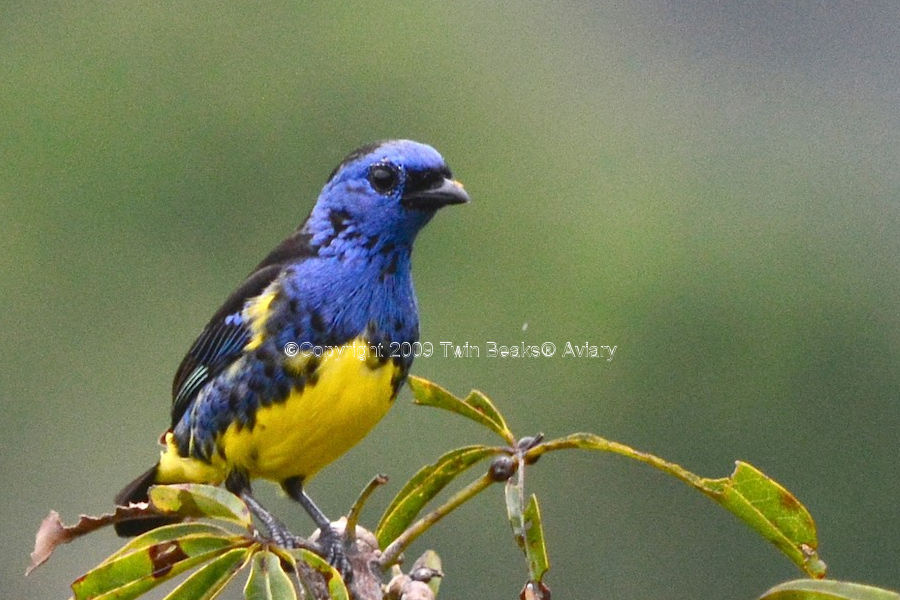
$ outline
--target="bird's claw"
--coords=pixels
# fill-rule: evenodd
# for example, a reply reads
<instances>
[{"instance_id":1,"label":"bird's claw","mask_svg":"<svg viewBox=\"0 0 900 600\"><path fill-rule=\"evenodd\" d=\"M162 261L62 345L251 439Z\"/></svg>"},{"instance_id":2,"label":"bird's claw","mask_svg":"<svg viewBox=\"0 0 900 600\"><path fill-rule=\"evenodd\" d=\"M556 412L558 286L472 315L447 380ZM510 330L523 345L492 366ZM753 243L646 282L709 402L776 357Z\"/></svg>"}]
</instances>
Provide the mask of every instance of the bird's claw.
<instances>
[{"instance_id":1,"label":"bird's claw","mask_svg":"<svg viewBox=\"0 0 900 600\"><path fill-rule=\"evenodd\" d=\"M321 552L322 557L331 565L339 571L344 581L348 583L352 580L353 572L352 566L346 555L345 542L343 534L330 527L321 532L318 542Z\"/></svg>"},{"instance_id":2,"label":"bird's claw","mask_svg":"<svg viewBox=\"0 0 900 600\"><path fill-rule=\"evenodd\" d=\"M267 536L263 535L259 536L263 540L286 549L310 548L311 544L302 538L294 534L280 523L275 523L270 529Z\"/></svg>"},{"instance_id":3,"label":"bird's claw","mask_svg":"<svg viewBox=\"0 0 900 600\"><path fill-rule=\"evenodd\" d=\"M288 535L280 539L272 539L277 544L287 549L308 548L310 544L300 537L292 534L286 534Z\"/></svg>"},{"instance_id":4,"label":"bird's claw","mask_svg":"<svg viewBox=\"0 0 900 600\"><path fill-rule=\"evenodd\" d=\"M285 530L283 531L274 531L270 532L270 538L275 544L284 548L298 548L296 536Z\"/></svg>"},{"instance_id":5,"label":"bird's claw","mask_svg":"<svg viewBox=\"0 0 900 600\"><path fill-rule=\"evenodd\" d=\"M330 527L320 534L319 538L316 542L312 543L293 534L285 528L275 528L270 533L269 539L278 546L290 549L304 548L309 549L315 548L316 553L339 571L345 582L350 582L352 578L352 566L346 555L345 548L345 540L342 533Z\"/></svg>"}]
</instances>

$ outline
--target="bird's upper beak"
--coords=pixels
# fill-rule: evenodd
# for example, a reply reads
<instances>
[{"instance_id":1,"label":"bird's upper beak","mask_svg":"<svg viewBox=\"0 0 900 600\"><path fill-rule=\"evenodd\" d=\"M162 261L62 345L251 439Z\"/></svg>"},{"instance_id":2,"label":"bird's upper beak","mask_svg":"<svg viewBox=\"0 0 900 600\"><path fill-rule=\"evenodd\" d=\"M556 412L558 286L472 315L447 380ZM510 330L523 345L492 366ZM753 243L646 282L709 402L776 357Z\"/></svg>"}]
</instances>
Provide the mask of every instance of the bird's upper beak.
<instances>
[{"instance_id":1,"label":"bird's upper beak","mask_svg":"<svg viewBox=\"0 0 900 600\"><path fill-rule=\"evenodd\" d=\"M435 210L446 205L468 203L470 199L462 184L454 179L445 178L436 186L425 189L413 190L403 195L402 204L408 208L423 210Z\"/></svg>"}]
</instances>

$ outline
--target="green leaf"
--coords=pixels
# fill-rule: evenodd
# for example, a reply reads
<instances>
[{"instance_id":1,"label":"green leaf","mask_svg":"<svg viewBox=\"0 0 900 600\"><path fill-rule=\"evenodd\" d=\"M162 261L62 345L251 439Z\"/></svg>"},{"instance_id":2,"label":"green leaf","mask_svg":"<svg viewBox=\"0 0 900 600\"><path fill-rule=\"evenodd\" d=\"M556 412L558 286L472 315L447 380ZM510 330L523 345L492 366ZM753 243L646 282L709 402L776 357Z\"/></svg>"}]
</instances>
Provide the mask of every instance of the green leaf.
<instances>
[{"instance_id":1,"label":"green leaf","mask_svg":"<svg viewBox=\"0 0 900 600\"><path fill-rule=\"evenodd\" d=\"M529 499L528 504L524 506L524 473L520 467L517 478L507 480L505 487L505 495L508 519L512 528L515 540L525 555L531 580L539 583L545 573L549 568L549 559L547 555L542 523L537 497L533 493Z\"/></svg>"},{"instance_id":2,"label":"green leaf","mask_svg":"<svg viewBox=\"0 0 900 600\"><path fill-rule=\"evenodd\" d=\"M820 580L802 579L783 583L770 589L761 596L760 600L900 600L900 594L895 592L867 585L831 580Z\"/></svg>"},{"instance_id":3,"label":"green leaf","mask_svg":"<svg viewBox=\"0 0 900 600\"><path fill-rule=\"evenodd\" d=\"M478 390L471 390L463 402L485 416L499 427L494 430L509 443L513 444L515 439L512 433L509 429L501 413L484 393Z\"/></svg>"},{"instance_id":4,"label":"green leaf","mask_svg":"<svg viewBox=\"0 0 900 600\"><path fill-rule=\"evenodd\" d=\"M351 600L343 580L339 572L322 558L316 554L306 549L297 549L291 552L296 557L312 569L321 574L328 588L329 597L333 600Z\"/></svg>"},{"instance_id":5,"label":"green leaf","mask_svg":"<svg viewBox=\"0 0 900 600\"><path fill-rule=\"evenodd\" d=\"M532 494L523 514L524 528L524 547L529 566L529 570L532 581L540 582L550 566L546 548L541 517L536 495Z\"/></svg>"},{"instance_id":6,"label":"green leaf","mask_svg":"<svg viewBox=\"0 0 900 600\"><path fill-rule=\"evenodd\" d=\"M297 595L293 583L282 567L280 558L272 552L262 551L255 554L253 558L251 572L244 589L245 600L297 600Z\"/></svg>"},{"instance_id":7,"label":"green leaf","mask_svg":"<svg viewBox=\"0 0 900 600\"><path fill-rule=\"evenodd\" d=\"M184 536L178 539L163 542L130 552L108 562L104 562L75 581L72 586L76 600L91 598L109 600L114 598L120 600L135 598L159 584L184 571L218 556L237 544L243 542L244 538L232 536L226 537L215 535L198 534Z\"/></svg>"},{"instance_id":8,"label":"green leaf","mask_svg":"<svg viewBox=\"0 0 900 600\"><path fill-rule=\"evenodd\" d=\"M799 567L813 578L825 577L826 565L817 555L818 542L815 524L807 509L785 488L749 464L738 461L735 470L730 477L718 479L702 478L678 465L651 454L587 433L579 433L539 444L525 454L525 462L531 462L546 452L569 448L589 449L615 453L650 465L677 478L701 491L720 504L777 547Z\"/></svg>"},{"instance_id":9,"label":"green leaf","mask_svg":"<svg viewBox=\"0 0 900 600\"><path fill-rule=\"evenodd\" d=\"M703 490L711 497L776 546L796 564L811 576L821 578L825 576L826 567L817 554L818 541L815 523L807 509L789 492L782 486L751 465L738 460L735 470L729 478L703 480Z\"/></svg>"},{"instance_id":10,"label":"green leaf","mask_svg":"<svg viewBox=\"0 0 900 600\"><path fill-rule=\"evenodd\" d=\"M173 485L159 485L150 488L149 495L151 505L160 512L167 514L175 514L181 516L220 519L233 522L247 529L251 528L252 522L249 510L240 498L220 487L200 484L177 484Z\"/></svg>"},{"instance_id":11,"label":"green leaf","mask_svg":"<svg viewBox=\"0 0 900 600\"><path fill-rule=\"evenodd\" d=\"M479 391L473 390L465 400L461 400L443 388L434 383L422 378L410 376L408 382L417 404L445 409L467 417L485 426L499 434L508 444L515 445L515 439L502 416L490 400Z\"/></svg>"},{"instance_id":12,"label":"green leaf","mask_svg":"<svg viewBox=\"0 0 900 600\"><path fill-rule=\"evenodd\" d=\"M205 565L196 571L165 597L165 600L211 600L217 597L234 577L245 565L251 553L251 548L236 548L225 553Z\"/></svg>"},{"instance_id":13,"label":"green leaf","mask_svg":"<svg viewBox=\"0 0 900 600\"><path fill-rule=\"evenodd\" d=\"M473 445L453 450L441 456L434 464L423 467L408 481L395 497L385 511L374 532L382 550L411 524L424 506L458 475L477 462L497 452L496 448L480 445Z\"/></svg>"},{"instance_id":14,"label":"green leaf","mask_svg":"<svg viewBox=\"0 0 900 600\"><path fill-rule=\"evenodd\" d=\"M121 548L105 559L102 563L108 563L128 553L156 544L190 535L203 534L224 537L234 537L233 533L216 526L204 523L195 522L193 523L178 523L159 527L133 538Z\"/></svg>"},{"instance_id":15,"label":"green leaf","mask_svg":"<svg viewBox=\"0 0 900 600\"><path fill-rule=\"evenodd\" d=\"M514 536L515 541L520 548L525 552L524 503L524 494L523 485L511 479L505 483L505 499L508 517Z\"/></svg>"}]
</instances>

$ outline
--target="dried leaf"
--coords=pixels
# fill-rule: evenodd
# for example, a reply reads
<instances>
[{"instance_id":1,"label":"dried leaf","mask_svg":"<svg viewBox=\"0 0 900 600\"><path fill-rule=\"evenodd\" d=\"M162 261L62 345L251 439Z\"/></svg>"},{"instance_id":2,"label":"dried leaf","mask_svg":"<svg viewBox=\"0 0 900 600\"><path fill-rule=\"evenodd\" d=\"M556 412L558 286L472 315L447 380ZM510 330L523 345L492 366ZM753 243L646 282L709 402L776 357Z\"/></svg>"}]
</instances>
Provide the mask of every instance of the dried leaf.
<instances>
[{"instance_id":1,"label":"dried leaf","mask_svg":"<svg viewBox=\"0 0 900 600\"><path fill-rule=\"evenodd\" d=\"M41 524L36 534L34 550L31 554L31 562L26 571L26 575L30 574L33 570L48 560L50 556L57 546L67 543L79 537L92 532L100 528L120 521L158 514L145 503L133 504L129 507L117 507L115 512L98 516L81 515L78 522L71 526L65 526L61 521L59 515L56 511L51 511Z\"/></svg>"}]
</instances>

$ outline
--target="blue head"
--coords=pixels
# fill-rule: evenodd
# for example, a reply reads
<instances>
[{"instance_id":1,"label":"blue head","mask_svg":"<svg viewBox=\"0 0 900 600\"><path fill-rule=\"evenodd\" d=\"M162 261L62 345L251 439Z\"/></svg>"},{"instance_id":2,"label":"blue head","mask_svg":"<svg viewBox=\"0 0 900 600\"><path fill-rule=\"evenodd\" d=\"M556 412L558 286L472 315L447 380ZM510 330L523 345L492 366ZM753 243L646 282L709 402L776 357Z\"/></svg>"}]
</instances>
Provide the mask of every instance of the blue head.
<instances>
[{"instance_id":1,"label":"blue head","mask_svg":"<svg viewBox=\"0 0 900 600\"><path fill-rule=\"evenodd\" d=\"M447 205L467 202L469 198L461 185L453 179L450 171L440 154L430 146L407 140L388 140L362 147L349 154L334 170L326 183L303 230L312 236L311 242L322 250L334 245L336 252L344 252L350 247L380 247L390 243L394 247L409 247L420 229L427 223L438 209Z\"/></svg>"}]
</instances>

